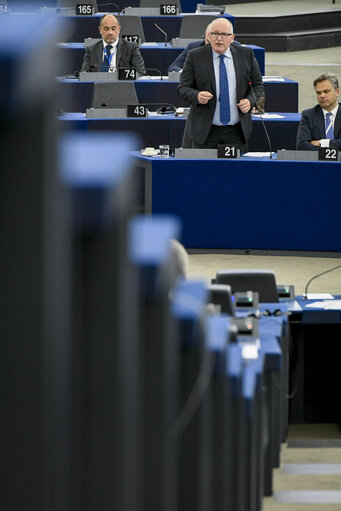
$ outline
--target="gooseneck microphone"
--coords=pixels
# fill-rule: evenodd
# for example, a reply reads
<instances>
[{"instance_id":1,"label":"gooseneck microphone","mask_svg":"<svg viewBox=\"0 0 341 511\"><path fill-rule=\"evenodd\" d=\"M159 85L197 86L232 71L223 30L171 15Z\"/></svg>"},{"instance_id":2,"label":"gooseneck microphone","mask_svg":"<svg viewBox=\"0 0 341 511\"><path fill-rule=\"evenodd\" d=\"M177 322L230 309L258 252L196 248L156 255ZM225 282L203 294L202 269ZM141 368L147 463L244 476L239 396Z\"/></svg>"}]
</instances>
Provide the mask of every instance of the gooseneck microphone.
<instances>
[{"instance_id":1,"label":"gooseneck microphone","mask_svg":"<svg viewBox=\"0 0 341 511\"><path fill-rule=\"evenodd\" d=\"M159 27L157 23L154 23L154 26L160 31L164 34L165 38L165 47L167 44L167 38L168 38L167 34L164 30Z\"/></svg>"},{"instance_id":2,"label":"gooseneck microphone","mask_svg":"<svg viewBox=\"0 0 341 511\"><path fill-rule=\"evenodd\" d=\"M160 80L163 80L163 76L161 70L160 70L156 68L145 68L147 72L148 71L153 71L157 72L160 76Z\"/></svg>"},{"instance_id":3,"label":"gooseneck microphone","mask_svg":"<svg viewBox=\"0 0 341 511\"><path fill-rule=\"evenodd\" d=\"M269 159L272 159L272 147L270 138L266 127L261 113L259 110L259 116L260 116L264 131L266 135L268 143L269 149ZM250 80L249 85L250 87L255 101L255 105L257 105L257 101L253 88L252 83Z\"/></svg>"},{"instance_id":4,"label":"gooseneck microphone","mask_svg":"<svg viewBox=\"0 0 341 511\"><path fill-rule=\"evenodd\" d=\"M341 268L341 264L332 268L314 276L310 279L306 285L304 297L306 299L308 299L307 295L308 291L308 288L311 282L315 279L326 274L335 270L339 268Z\"/></svg>"},{"instance_id":5,"label":"gooseneck microphone","mask_svg":"<svg viewBox=\"0 0 341 511\"><path fill-rule=\"evenodd\" d=\"M77 70L70 74L64 75L63 79L79 79L79 77L80 71Z\"/></svg>"},{"instance_id":6,"label":"gooseneck microphone","mask_svg":"<svg viewBox=\"0 0 341 511\"><path fill-rule=\"evenodd\" d=\"M117 12L121 12L120 7L116 4L112 2L108 3L105 3L100 5L100 7L108 6L112 6L116 8L117 10ZM105 13L102 14L105 15Z\"/></svg>"}]
</instances>

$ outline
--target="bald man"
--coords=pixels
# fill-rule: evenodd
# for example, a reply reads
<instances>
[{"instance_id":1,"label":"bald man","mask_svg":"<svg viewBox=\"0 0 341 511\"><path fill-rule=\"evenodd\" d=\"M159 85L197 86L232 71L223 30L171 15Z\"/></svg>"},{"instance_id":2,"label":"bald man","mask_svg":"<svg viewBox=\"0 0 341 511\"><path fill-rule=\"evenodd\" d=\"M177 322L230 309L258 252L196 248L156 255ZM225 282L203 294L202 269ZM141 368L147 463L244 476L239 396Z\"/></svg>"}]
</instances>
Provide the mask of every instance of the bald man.
<instances>
[{"instance_id":1,"label":"bald man","mask_svg":"<svg viewBox=\"0 0 341 511\"><path fill-rule=\"evenodd\" d=\"M82 65L81 71L94 72L104 71L109 72L114 71L118 68L129 69L135 69L141 75L145 74L145 67L143 59L140 53L138 44L126 41L119 38L121 28L117 19L114 15L108 14L103 16L100 20L99 30L102 40L92 45L86 47Z\"/></svg>"},{"instance_id":2,"label":"bald man","mask_svg":"<svg viewBox=\"0 0 341 511\"><path fill-rule=\"evenodd\" d=\"M252 130L251 110L264 93L264 86L258 64L251 47L232 45L234 38L233 27L230 21L225 18L218 18L211 23L210 30L210 44L194 49L189 52L181 75L178 92L180 97L191 105L188 121L189 134L192 140L192 148L216 148L219 144L228 145L235 145L240 148L241 152L245 152ZM249 84L253 85L253 92Z\"/></svg>"}]
</instances>

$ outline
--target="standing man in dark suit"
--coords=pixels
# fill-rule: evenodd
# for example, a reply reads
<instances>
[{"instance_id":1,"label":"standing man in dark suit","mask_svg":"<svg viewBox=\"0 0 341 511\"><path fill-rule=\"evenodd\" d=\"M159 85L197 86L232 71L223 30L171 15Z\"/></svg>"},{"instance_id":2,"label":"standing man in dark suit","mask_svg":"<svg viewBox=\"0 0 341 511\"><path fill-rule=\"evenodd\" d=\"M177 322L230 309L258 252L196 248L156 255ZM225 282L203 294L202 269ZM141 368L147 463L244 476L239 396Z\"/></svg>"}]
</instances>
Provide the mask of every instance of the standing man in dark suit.
<instances>
[{"instance_id":1,"label":"standing man in dark suit","mask_svg":"<svg viewBox=\"0 0 341 511\"><path fill-rule=\"evenodd\" d=\"M192 105L188 119L189 134L192 140L192 148L215 148L219 144L237 145L243 153L247 150L247 143L252 131L251 109L264 92L264 86L258 64L251 48L240 46L231 46L234 39L233 28L231 22L224 18L218 18L211 23L210 30L210 45L205 45L190 51L181 75L178 93L183 99ZM250 82L252 83L254 95L251 90Z\"/></svg>"},{"instance_id":2,"label":"standing man in dark suit","mask_svg":"<svg viewBox=\"0 0 341 511\"><path fill-rule=\"evenodd\" d=\"M145 67L144 62L137 44L120 39L119 36L121 28L117 19L114 15L107 14L100 18L99 31L103 40L86 47L81 71L93 72L106 71L114 71L119 68L130 69L135 69L140 74L145 74Z\"/></svg>"},{"instance_id":3,"label":"standing man in dark suit","mask_svg":"<svg viewBox=\"0 0 341 511\"><path fill-rule=\"evenodd\" d=\"M318 105L303 111L297 134L297 150L318 150L319 147L329 147L341 150L341 103L338 103L339 93L339 85L337 77L333 74L329 73L324 73L315 79L313 83L317 97Z\"/></svg>"}]
</instances>

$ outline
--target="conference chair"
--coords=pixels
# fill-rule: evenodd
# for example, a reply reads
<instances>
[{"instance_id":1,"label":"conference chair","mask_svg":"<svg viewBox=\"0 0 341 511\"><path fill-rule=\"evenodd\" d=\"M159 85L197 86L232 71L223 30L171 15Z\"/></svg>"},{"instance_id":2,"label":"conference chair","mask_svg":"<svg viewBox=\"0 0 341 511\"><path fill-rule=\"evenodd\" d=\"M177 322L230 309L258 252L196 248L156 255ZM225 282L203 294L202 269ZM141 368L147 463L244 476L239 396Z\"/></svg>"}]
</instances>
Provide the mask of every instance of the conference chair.
<instances>
[{"instance_id":1,"label":"conference chair","mask_svg":"<svg viewBox=\"0 0 341 511\"><path fill-rule=\"evenodd\" d=\"M181 13L181 5L179 0L173 0L170 2L166 0L140 0L140 8L153 7L158 7L158 8L163 4L176 4L178 13Z\"/></svg>"},{"instance_id":2,"label":"conference chair","mask_svg":"<svg viewBox=\"0 0 341 511\"><path fill-rule=\"evenodd\" d=\"M120 36L121 38L125 38L125 36L138 36L139 41L136 41L130 37L127 40L141 44L145 43L145 36L140 16L128 15L117 15L116 17L118 20L121 27ZM88 46L96 43L102 39L100 38L84 38L84 46Z\"/></svg>"},{"instance_id":3,"label":"conference chair","mask_svg":"<svg viewBox=\"0 0 341 511\"><path fill-rule=\"evenodd\" d=\"M145 43L145 36L140 16L128 15L118 15L117 18L121 26L120 38L127 35L131 36L138 35L140 44Z\"/></svg>"},{"instance_id":4,"label":"conference chair","mask_svg":"<svg viewBox=\"0 0 341 511\"><path fill-rule=\"evenodd\" d=\"M91 107L94 108L101 108L104 106L120 107L124 106L138 104L138 100L135 88L134 83L130 82L119 82L94 83Z\"/></svg>"},{"instance_id":5,"label":"conference chair","mask_svg":"<svg viewBox=\"0 0 341 511\"><path fill-rule=\"evenodd\" d=\"M216 273L216 278L212 280L212 283L230 285L233 293L241 291L257 291L259 294L259 302L273 302L277 303L279 301L275 276L271 270L243 269L238 270L222 270Z\"/></svg>"},{"instance_id":6,"label":"conference chair","mask_svg":"<svg viewBox=\"0 0 341 511\"><path fill-rule=\"evenodd\" d=\"M179 36L180 39L193 39L198 40L203 38L207 25L213 21L217 16L199 15L189 15L187 16L183 16L181 23L180 31Z\"/></svg>"},{"instance_id":7,"label":"conference chair","mask_svg":"<svg viewBox=\"0 0 341 511\"><path fill-rule=\"evenodd\" d=\"M209 284L207 287L209 294L208 298L208 302L220 307L220 312L226 314L233 316L235 315L235 309L234 305L232 301L232 295L231 286L222 284Z\"/></svg>"}]
</instances>

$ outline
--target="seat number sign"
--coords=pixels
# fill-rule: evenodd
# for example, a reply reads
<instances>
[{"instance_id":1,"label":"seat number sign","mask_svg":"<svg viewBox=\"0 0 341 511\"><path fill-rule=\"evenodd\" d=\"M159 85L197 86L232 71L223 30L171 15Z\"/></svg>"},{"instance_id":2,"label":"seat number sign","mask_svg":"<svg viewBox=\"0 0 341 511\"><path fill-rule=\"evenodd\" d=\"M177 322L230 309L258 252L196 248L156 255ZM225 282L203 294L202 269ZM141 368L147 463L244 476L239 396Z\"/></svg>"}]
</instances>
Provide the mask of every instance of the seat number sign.
<instances>
[{"instance_id":1,"label":"seat number sign","mask_svg":"<svg viewBox=\"0 0 341 511\"><path fill-rule=\"evenodd\" d=\"M226 146L224 145L218 145L218 155L217 153L218 158L232 159L236 159L238 156L237 146L231 145Z\"/></svg>"},{"instance_id":2,"label":"seat number sign","mask_svg":"<svg viewBox=\"0 0 341 511\"><path fill-rule=\"evenodd\" d=\"M145 105L140 104L136 104L134 105L127 105L127 117L134 117L145 118L147 115L147 109Z\"/></svg>"},{"instance_id":3,"label":"seat number sign","mask_svg":"<svg viewBox=\"0 0 341 511\"><path fill-rule=\"evenodd\" d=\"M90 4L76 4L76 15L92 15L93 13L93 6Z\"/></svg>"}]
</instances>

